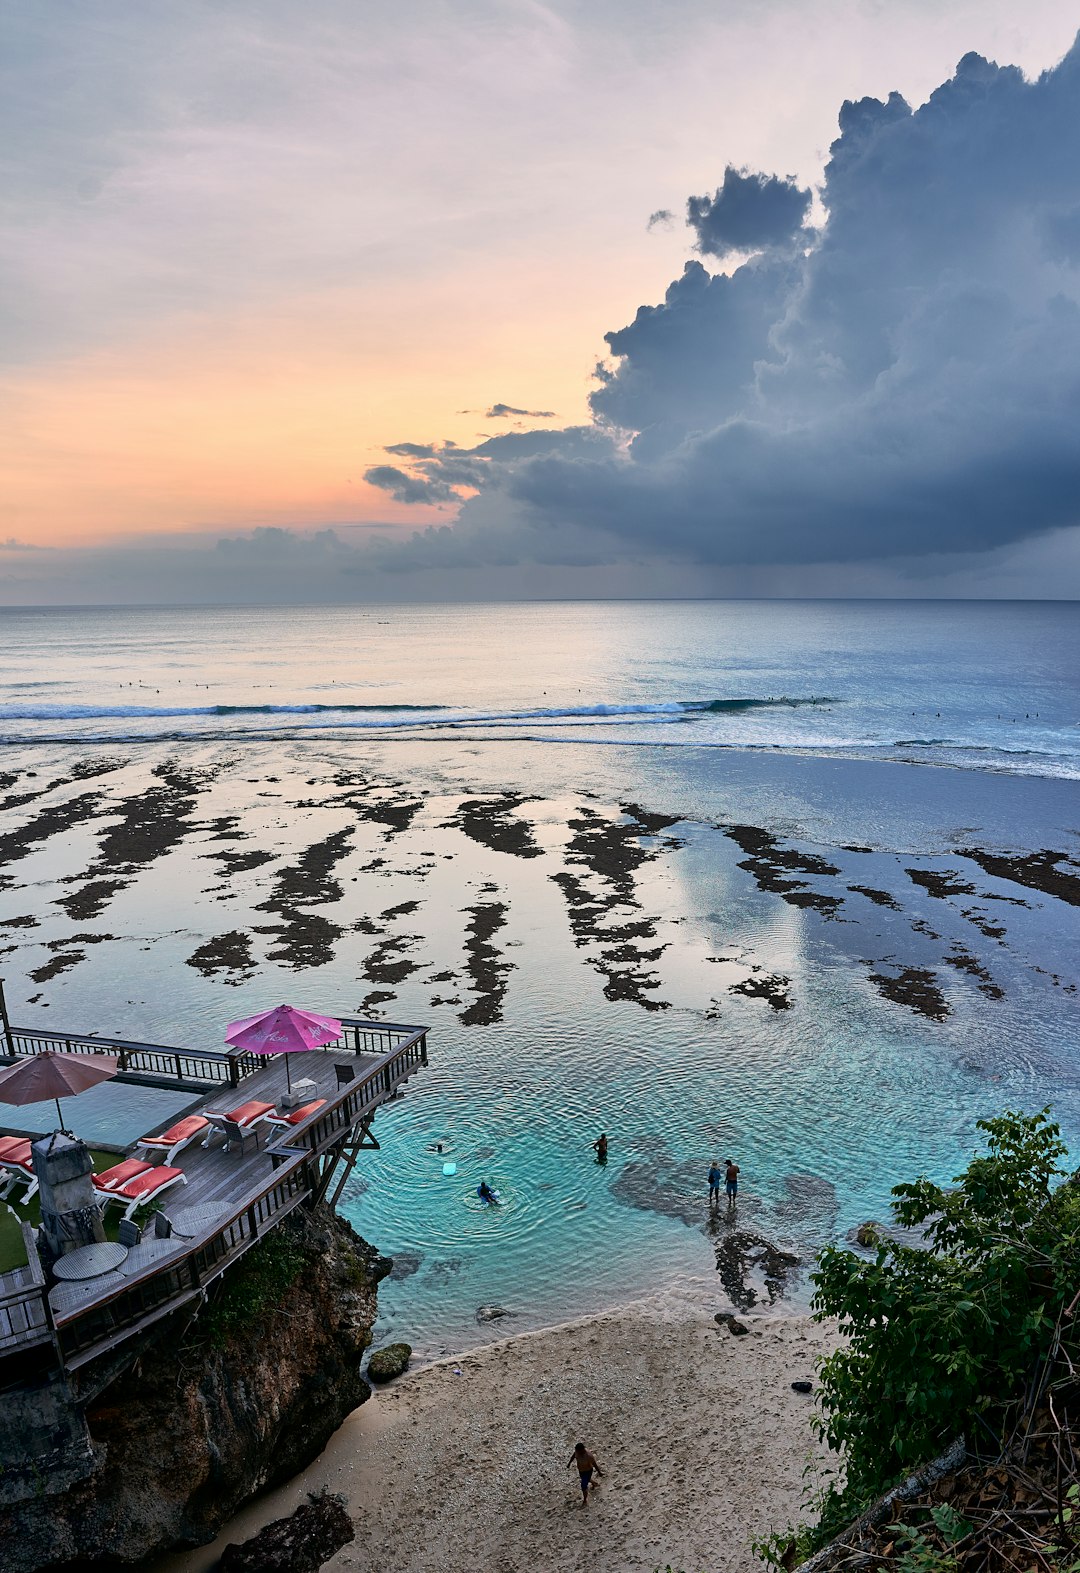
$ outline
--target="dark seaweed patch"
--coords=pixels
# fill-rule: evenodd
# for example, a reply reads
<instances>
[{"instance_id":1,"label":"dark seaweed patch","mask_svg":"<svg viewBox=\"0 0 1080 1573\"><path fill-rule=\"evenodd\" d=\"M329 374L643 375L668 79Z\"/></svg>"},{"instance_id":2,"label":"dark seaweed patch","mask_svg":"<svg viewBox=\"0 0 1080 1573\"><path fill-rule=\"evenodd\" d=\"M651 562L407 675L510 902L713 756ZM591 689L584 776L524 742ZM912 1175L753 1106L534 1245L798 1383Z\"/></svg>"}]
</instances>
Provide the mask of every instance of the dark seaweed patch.
<instances>
[{"instance_id":1,"label":"dark seaweed patch","mask_svg":"<svg viewBox=\"0 0 1080 1573\"><path fill-rule=\"evenodd\" d=\"M776 1011L791 1009L792 1002L789 994L790 978L778 973L754 975L729 986L729 993L740 995L753 999L763 999Z\"/></svg>"},{"instance_id":2,"label":"dark seaweed patch","mask_svg":"<svg viewBox=\"0 0 1080 1573\"><path fill-rule=\"evenodd\" d=\"M96 917L117 891L125 887L137 873L179 845L192 828L192 816L199 793L213 777L214 771L186 770L170 762L154 767L155 785L122 801L118 821L105 829L99 841L97 859L83 874L69 878L68 883L81 883L83 888L58 902L74 919Z\"/></svg>"},{"instance_id":3,"label":"dark seaweed patch","mask_svg":"<svg viewBox=\"0 0 1080 1573\"><path fill-rule=\"evenodd\" d=\"M1058 865L1065 863L1071 868L1080 868L1067 854L1046 849L1031 854L1007 856L991 853L979 848L956 848L957 854L968 858L990 875L1055 897L1069 904L1080 906L1080 874L1067 872Z\"/></svg>"},{"instance_id":4,"label":"dark seaweed patch","mask_svg":"<svg viewBox=\"0 0 1080 1573\"><path fill-rule=\"evenodd\" d=\"M19 861L54 836L64 833L93 819L98 815L102 798L99 792L86 793L42 809L27 823L0 836L0 863L5 865Z\"/></svg>"},{"instance_id":5,"label":"dark seaweed patch","mask_svg":"<svg viewBox=\"0 0 1080 1573\"><path fill-rule=\"evenodd\" d=\"M878 906L886 907L895 910L902 910L900 905L888 892L872 887L857 885L852 885L847 887L849 891L861 894Z\"/></svg>"},{"instance_id":6,"label":"dark seaweed patch","mask_svg":"<svg viewBox=\"0 0 1080 1573\"><path fill-rule=\"evenodd\" d=\"M274 860L275 854L267 850L252 849L240 852L222 851L203 855L220 864L221 877L226 878L256 869Z\"/></svg>"},{"instance_id":7,"label":"dark seaweed patch","mask_svg":"<svg viewBox=\"0 0 1080 1573\"><path fill-rule=\"evenodd\" d=\"M498 797L486 799L471 799L460 803L456 816L449 822L449 826L456 826L473 841L492 850L523 858L534 858L542 855L542 849L535 843L530 827L522 820L512 817L517 809L530 799L523 796L506 793Z\"/></svg>"},{"instance_id":8,"label":"dark seaweed patch","mask_svg":"<svg viewBox=\"0 0 1080 1573\"><path fill-rule=\"evenodd\" d=\"M951 951L942 958L944 963L977 978L980 991L992 999L1004 999L1004 990L994 983L991 975L975 956L966 951L962 946L954 945Z\"/></svg>"},{"instance_id":9,"label":"dark seaweed patch","mask_svg":"<svg viewBox=\"0 0 1080 1573\"><path fill-rule=\"evenodd\" d=\"M125 888L129 881L125 879L103 879L89 881L78 890L65 897L58 898L56 903L73 921L86 921L98 917L118 891Z\"/></svg>"},{"instance_id":10,"label":"dark seaweed patch","mask_svg":"<svg viewBox=\"0 0 1080 1573\"><path fill-rule=\"evenodd\" d=\"M252 973L254 966L250 936L243 931L235 930L211 938L198 947L185 963L207 977L223 972L230 974L224 981L237 986L245 980L243 975Z\"/></svg>"},{"instance_id":11,"label":"dark seaweed patch","mask_svg":"<svg viewBox=\"0 0 1080 1573\"><path fill-rule=\"evenodd\" d=\"M388 937L378 945L364 963L362 974L369 982L396 985L418 970L418 964L408 959L394 961L389 958L411 948L420 941L420 936Z\"/></svg>"},{"instance_id":12,"label":"dark seaweed patch","mask_svg":"<svg viewBox=\"0 0 1080 1573\"><path fill-rule=\"evenodd\" d=\"M869 973L869 979L887 999L906 1006L934 1020L943 1021L949 1014L949 1008L934 973L926 968L904 967L895 974Z\"/></svg>"},{"instance_id":13,"label":"dark seaweed patch","mask_svg":"<svg viewBox=\"0 0 1080 1573\"><path fill-rule=\"evenodd\" d=\"M905 871L912 882L924 888L933 898L944 899L956 895L975 895L975 886L962 880L956 870L922 870L908 867Z\"/></svg>"},{"instance_id":14,"label":"dark seaweed patch","mask_svg":"<svg viewBox=\"0 0 1080 1573\"><path fill-rule=\"evenodd\" d=\"M550 877L562 888L567 903L571 933L578 947L596 943L610 946L590 959L590 963L605 979L604 996L612 1001L631 1001L650 1011L670 1008L668 1002L652 997L660 985L658 978L635 968L659 958L666 946L644 949L633 946L631 941L656 939L656 920L645 918L603 928L600 921L617 907L640 908L636 895L636 871L662 854L682 844L670 836L657 845L643 845L643 838L655 838L678 821L675 817L654 813L634 804L621 804L624 822L612 822L588 807L568 822L572 833L567 849L567 862L583 868L601 883L597 892L580 876L565 869Z\"/></svg>"},{"instance_id":15,"label":"dark seaweed patch","mask_svg":"<svg viewBox=\"0 0 1080 1573\"><path fill-rule=\"evenodd\" d=\"M746 825L734 825L724 832L748 855L738 866L750 873L761 890L777 894L790 905L816 910L826 917L832 917L843 904L842 898L808 889L806 879L790 878L790 874L806 874L818 876L834 876L840 873L839 868L816 854L782 846L774 835L758 827Z\"/></svg>"},{"instance_id":16,"label":"dark seaweed patch","mask_svg":"<svg viewBox=\"0 0 1080 1573\"><path fill-rule=\"evenodd\" d=\"M347 826L310 845L299 854L294 864L282 868L275 877L274 888L269 898L255 909L286 914L294 907L318 903L322 905L342 900L342 886L332 875L333 868L349 853L353 827Z\"/></svg>"},{"instance_id":17,"label":"dark seaweed patch","mask_svg":"<svg viewBox=\"0 0 1080 1573\"><path fill-rule=\"evenodd\" d=\"M282 936L276 950L266 952L269 960L284 962L296 971L325 965L333 959L335 945L344 932L342 928L319 914L296 912L287 923L256 927L254 933Z\"/></svg>"},{"instance_id":18,"label":"dark seaweed patch","mask_svg":"<svg viewBox=\"0 0 1080 1573\"><path fill-rule=\"evenodd\" d=\"M507 976L514 966L492 942L493 938L505 925L508 908L504 902L480 902L465 911L469 920L465 932L466 969L477 998L458 1016L461 1024L487 1026L502 1019L502 1006L507 988Z\"/></svg>"}]
</instances>

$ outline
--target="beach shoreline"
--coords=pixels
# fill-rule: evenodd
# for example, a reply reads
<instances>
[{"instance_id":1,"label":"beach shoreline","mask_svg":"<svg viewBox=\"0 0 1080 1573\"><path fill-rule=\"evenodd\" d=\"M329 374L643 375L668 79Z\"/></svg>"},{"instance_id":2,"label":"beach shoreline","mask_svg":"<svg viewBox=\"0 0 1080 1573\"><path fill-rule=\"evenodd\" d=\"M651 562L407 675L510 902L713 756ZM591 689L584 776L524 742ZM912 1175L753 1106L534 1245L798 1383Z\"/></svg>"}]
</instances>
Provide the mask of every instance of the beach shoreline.
<instances>
[{"instance_id":1,"label":"beach shoreline","mask_svg":"<svg viewBox=\"0 0 1080 1573\"><path fill-rule=\"evenodd\" d=\"M212 1545L155 1560L153 1573L209 1573L227 1542L246 1539L323 1488L343 1493L356 1525L356 1539L324 1566L331 1573L377 1565L409 1573L459 1568L467 1546L471 1573L566 1573L586 1565L618 1573L667 1567L691 1573L749 1573L759 1566L749 1544L804 1515L805 1464L824 1455L812 1432L813 1398L794 1392L791 1382L813 1380L816 1361L838 1344L836 1330L804 1316L771 1313L742 1317L746 1335L732 1335L700 1293L688 1286L543 1329L532 1329L411 1370L351 1414L314 1464L283 1486L247 1506ZM587 1512L582 1512L575 1473L566 1464L577 1439L594 1450L605 1472Z\"/></svg>"}]
</instances>

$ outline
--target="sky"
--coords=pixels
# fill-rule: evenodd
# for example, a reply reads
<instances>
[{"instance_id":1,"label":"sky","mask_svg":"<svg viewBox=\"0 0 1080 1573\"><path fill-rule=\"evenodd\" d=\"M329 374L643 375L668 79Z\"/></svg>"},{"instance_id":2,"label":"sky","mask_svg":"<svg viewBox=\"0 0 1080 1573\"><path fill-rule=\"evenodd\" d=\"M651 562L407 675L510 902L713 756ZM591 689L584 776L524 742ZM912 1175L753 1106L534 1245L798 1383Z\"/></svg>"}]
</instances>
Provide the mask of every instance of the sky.
<instances>
[{"instance_id":1,"label":"sky","mask_svg":"<svg viewBox=\"0 0 1080 1573\"><path fill-rule=\"evenodd\" d=\"M1080 10L1058 0L411 0L392 5L338 0L188 0L169 8L99 0L0 1L0 605L726 594L1080 596L1080 21Z\"/></svg>"}]
</instances>

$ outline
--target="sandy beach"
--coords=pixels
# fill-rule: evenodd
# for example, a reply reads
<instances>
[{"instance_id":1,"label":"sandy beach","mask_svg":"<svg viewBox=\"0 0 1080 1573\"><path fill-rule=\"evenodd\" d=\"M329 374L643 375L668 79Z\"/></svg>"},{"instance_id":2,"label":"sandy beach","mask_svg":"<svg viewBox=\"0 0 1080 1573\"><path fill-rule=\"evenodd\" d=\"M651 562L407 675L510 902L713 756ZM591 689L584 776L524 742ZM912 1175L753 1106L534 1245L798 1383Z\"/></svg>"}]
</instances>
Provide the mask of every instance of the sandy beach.
<instances>
[{"instance_id":1,"label":"sandy beach","mask_svg":"<svg viewBox=\"0 0 1080 1573\"><path fill-rule=\"evenodd\" d=\"M691 1573L748 1573L759 1566L750 1549L750 1539L785 1525L800 1512L807 1458L820 1450L812 1435L812 1399L792 1391L791 1382L812 1377L816 1358L835 1346L835 1332L801 1317L748 1317L749 1335L735 1338L699 1300L671 1294L510 1339L411 1372L381 1391L351 1416L313 1467L239 1516L213 1546L157 1563L157 1573L208 1573L226 1542L247 1537L324 1485L347 1496L357 1539L326 1565L328 1571L380 1567L408 1573L470 1568L471 1573L564 1573L587 1568L612 1573L670 1568ZM578 1438L592 1448L605 1472L587 1511L581 1511L576 1475L566 1464Z\"/></svg>"}]
</instances>

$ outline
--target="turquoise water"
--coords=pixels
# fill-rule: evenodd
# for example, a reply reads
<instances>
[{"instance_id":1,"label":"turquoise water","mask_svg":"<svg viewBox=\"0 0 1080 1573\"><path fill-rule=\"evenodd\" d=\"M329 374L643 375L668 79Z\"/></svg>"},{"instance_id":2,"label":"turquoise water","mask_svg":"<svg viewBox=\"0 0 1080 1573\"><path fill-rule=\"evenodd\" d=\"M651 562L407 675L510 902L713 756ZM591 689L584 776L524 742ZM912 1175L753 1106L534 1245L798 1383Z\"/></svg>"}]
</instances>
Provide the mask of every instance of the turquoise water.
<instances>
[{"instance_id":1,"label":"turquoise water","mask_svg":"<svg viewBox=\"0 0 1080 1573\"><path fill-rule=\"evenodd\" d=\"M365 1236L398 1260L380 1295L384 1326L429 1354L490 1336L476 1309L499 1303L526 1328L687 1278L721 1301L704 1172L730 1152L743 1168L737 1223L811 1257L816 1246L885 1211L891 1184L921 1170L948 1179L976 1143L975 1119L1005 1107L1053 1105L1080 1152L1080 1021L1076 991L1080 909L984 872L957 849L1051 850L1080 863L1080 616L1073 605L652 603L641 605L0 613L0 771L6 772L4 830L20 832L0 865L0 951L16 1022L212 1047L226 1022L283 999L321 1011L371 1011L430 1026L431 1063L375 1124L381 1150L363 1154L342 1205ZM757 825L840 871L807 882L841 902L831 914L793 906L758 884L726 828ZM158 848L159 821L127 843L118 887L92 917L71 916L63 903L86 886L110 831L161 788L162 771L183 773L191 799L160 811L175 832ZM628 803L677 818L664 833L631 838L647 858L625 878L582 862L572 824L618 825ZM500 1000L489 1026L463 1020L481 991L468 963L475 912L500 908L490 942ZM462 801L492 802L515 793L503 817L527 829L534 857L479 842L463 830ZM932 971L949 1013L937 1021L883 996L870 974L906 966ZM250 964L200 971L199 948L227 933L246 939ZM582 880L596 909L576 926L559 875ZM782 977L788 1010L738 991L762 976ZM935 896L910 878L909 868L953 873L957 893ZM292 920L307 913L329 924L322 949L306 947ZM77 801L85 808L50 829L35 816ZM483 1208L474 1192L483 1177L503 1193L499 1209ZM589 1150L602 1129L612 1142L606 1167ZM294 896L281 895L287 871L308 870ZM635 1001L610 980L644 978ZM64 971L35 980L60 955L75 957ZM886 892L893 905L875 903L852 886ZM88 1095L81 1110L102 1139Z\"/></svg>"}]
</instances>

